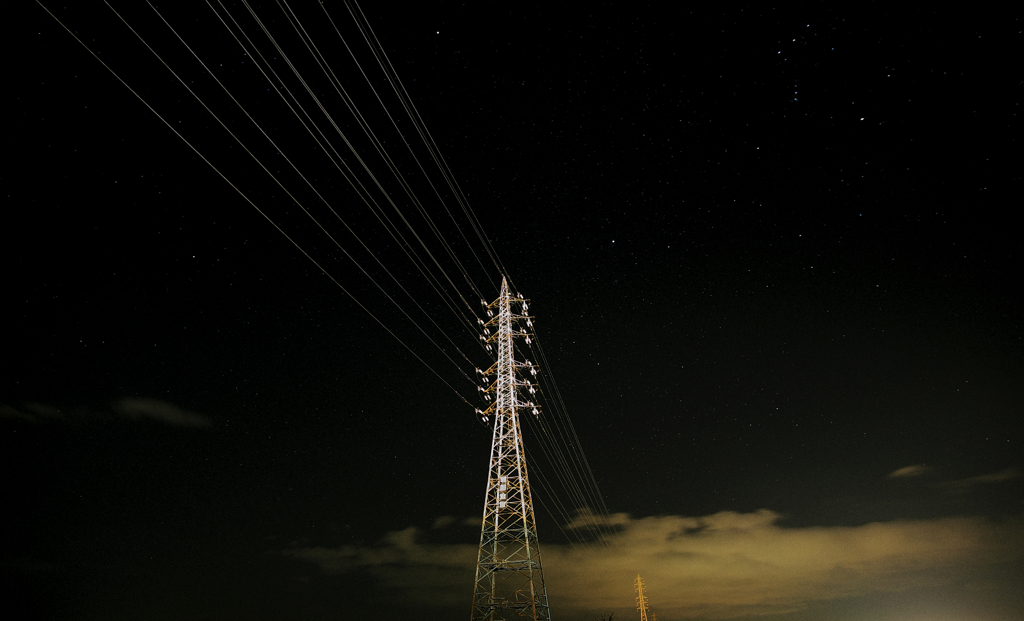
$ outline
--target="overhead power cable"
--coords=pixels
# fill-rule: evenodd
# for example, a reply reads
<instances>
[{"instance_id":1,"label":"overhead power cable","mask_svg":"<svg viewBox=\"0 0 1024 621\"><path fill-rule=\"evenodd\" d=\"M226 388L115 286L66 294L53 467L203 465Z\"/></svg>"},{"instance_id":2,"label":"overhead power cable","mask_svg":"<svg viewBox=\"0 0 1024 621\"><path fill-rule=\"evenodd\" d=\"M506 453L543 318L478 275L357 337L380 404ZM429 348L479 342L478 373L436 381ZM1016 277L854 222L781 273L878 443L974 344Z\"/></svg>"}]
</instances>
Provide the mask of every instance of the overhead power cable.
<instances>
[{"instance_id":1,"label":"overhead power cable","mask_svg":"<svg viewBox=\"0 0 1024 621\"><path fill-rule=\"evenodd\" d=\"M287 69L280 73L221 0L207 5L293 115L411 263L468 332L475 337L477 313L443 263L450 262L476 297L486 297L459 256L464 244L452 245L438 221L433 217L360 107L287 0L276 0L290 26L364 135L423 222L414 226L384 185L387 174L380 177L345 133L326 102L282 44L247 0L242 1L250 16ZM535 335L529 350L540 368L538 399L543 402L543 414L539 420L527 418L537 442L539 460L533 468L551 503L538 498L545 510L552 509L560 515L559 526L570 543L608 540L608 511L540 342ZM481 271L490 272L462 228L467 224L498 273L517 289L451 170L357 2L346 0L348 12L443 181L439 185L399 126L399 122L323 3L321 8L401 141ZM266 140L394 284L471 368L473 364L451 337L357 231L341 215L297 163L265 129L150 1L149 6ZM139 33L107 2L109 8L313 223L402 314L469 381L473 381L463 367L344 246L328 226L289 189ZM192 144L38 0L40 5L153 113L350 298L467 404L468 400L379 317L352 295L331 272ZM331 135L340 139L357 164L354 169L334 145ZM458 220L445 202L448 192L459 205L464 221ZM300 88L289 88L289 72ZM416 227L426 226L430 233L421 236ZM576 524L566 532L561 523ZM586 537L580 528L591 531Z\"/></svg>"},{"instance_id":2,"label":"overhead power cable","mask_svg":"<svg viewBox=\"0 0 1024 621\"><path fill-rule=\"evenodd\" d=\"M380 318L361 302L323 266L262 209L254 202L233 182L154 108L116 72L39 0L35 1L45 11L92 56L120 82L149 110L176 135L219 176L323 273L348 297L406 349L409 353L426 367L468 405L473 405L435 369L421 357L383 322Z\"/></svg>"},{"instance_id":3,"label":"overhead power cable","mask_svg":"<svg viewBox=\"0 0 1024 621\"><path fill-rule=\"evenodd\" d=\"M232 21L239 33L249 42L249 46L245 45L214 7L207 3L247 56L254 59L254 63L274 90L311 136L335 167L356 191L358 195L376 216L383 226L439 295L444 294L437 281L430 277L423 262L410 255L410 251L415 252L405 241L394 225L380 209L371 193L363 184L337 151L296 96L283 86L284 82L231 14L224 8L225 13ZM361 238L341 217L329 202L312 185L289 158L288 163L301 175L333 214L419 310L441 331L452 346L466 360L469 365L473 364L466 355L452 340L446 331L441 329L433 318L408 291L402 283L380 259L378 253L369 248ZM330 116L318 101L318 105L328 118L335 130L354 154L358 155L354 147ZM450 302L448 305L472 335L472 322L458 312ZM274 41L275 46L283 57L285 52ZM268 70L277 80L271 80ZM392 300L400 310L402 306ZM402 311L408 318L408 313ZM305 82L298 74L299 79Z\"/></svg>"},{"instance_id":4,"label":"overhead power cable","mask_svg":"<svg viewBox=\"0 0 1024 621\"><path fill-rule=\"evenodd\" d=\"M458 186L452 174L417 109L371 27L358 2L345 0L346 7L363 35L364 39L367 43L417 131L467 218L478 238L490 257L498 272L504 274L505 270L484 233L483 229ZM476 257L482 268L482 262ZM321 5L326 13L326 6ZM454 218L448 210L449 217ZM467 244L471 246L466 238Z\"/></svg>"},{"instance_id":5,"label":"overhead power cable","mask_svg":"<svg viewBox=\"0 0 1024 621\"><path fill-rule=\"evenodd\" d=\"M324 103L315 93L309 83L257 13L248 2L243 1L250 14L280 56L337 135L341 138L386 201L449 284L454 288L454 283L404 215L363 157L340 128ZM403 251L438 294L447 301L449 307L471 332L474 323L457 310L441 282L431 273L430 264L419 257L414 244L410 244L373 197L373 193L361 181L332 147L335 155L348 171L361 189L360 193L367 205ZM347 92L332 81L333 86L347 108L383 159L388 162L390 158ZM329 140L292 91L283 88L278 90L279 95L288 94L312 126L316 127L325 143L331 144ZM254 44L225 6L219 1L219 5L249 42ZM408 184L397 170L392 167L392 173L404 187L409 188ZM260 53L260 57L283 86L284 81ZM325 74L330 80L332 72L325 69ZM299 36L304 39L303 34L292 24ZM313 56L322 69L321 59ZM313 54L313 49L306 43L307 48ZM411 195L413 202L419 201ZM259 48L253 45L258 53Z\"/></svg>"}]
</instances>

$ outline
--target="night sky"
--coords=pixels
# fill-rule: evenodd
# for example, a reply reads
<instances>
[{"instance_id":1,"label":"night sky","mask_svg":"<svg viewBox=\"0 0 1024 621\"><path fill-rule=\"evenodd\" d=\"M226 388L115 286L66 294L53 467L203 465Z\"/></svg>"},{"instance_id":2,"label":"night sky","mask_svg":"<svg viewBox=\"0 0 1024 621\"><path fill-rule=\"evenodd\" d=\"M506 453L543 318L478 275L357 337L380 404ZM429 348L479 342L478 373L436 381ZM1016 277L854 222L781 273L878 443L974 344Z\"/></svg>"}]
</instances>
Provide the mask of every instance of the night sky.
<instances>
[{"instance_id":1,"label":"night sky","mask_svg":"<svg viewBox=\"0 0 1024 621\"><path fill-rule=\"evenodd\" d=\"M548 4L435 2L406 6L367 3L361 8L516 289L529 299L548 364L608 511L595 517L611 533L606 545L569 543L578 521L551 511L558 493L536 486L540 456L534 474L539 536L554 620L637 619L632 580L641 573L658 619L1005 621L1024 619L1024 411L1020 140L1021 18L976 6L896 11L884 3L662 9L634 3L597 3L580 10L552 10ZM461 619L469 616L491 432L472 413L480 406L473 369L489 362L437 289L474 307L497 296L502 277L422 144L343 3L296 3L290 6L481 294L473 289L377 153L276 2L251 5L282 48L276 52L242 3L163 7L117 1L112 4L138 36L104 3L44 4L126 82L127 88L37 3L5 27L7 124L2 241L4 308L0 424L4 515L0 568L5 618L112 620ZM438 259L438 289L427 281L221 23L227 8L349 164L359 164L282 61L286 53L395 203L391 218L405 217ZM263 164L265 171L162 63L161 58ZM534 448L536 425L523 425L527 450ZM215 82L167 24L220 80Z\"/></svg>"}]
</instances>

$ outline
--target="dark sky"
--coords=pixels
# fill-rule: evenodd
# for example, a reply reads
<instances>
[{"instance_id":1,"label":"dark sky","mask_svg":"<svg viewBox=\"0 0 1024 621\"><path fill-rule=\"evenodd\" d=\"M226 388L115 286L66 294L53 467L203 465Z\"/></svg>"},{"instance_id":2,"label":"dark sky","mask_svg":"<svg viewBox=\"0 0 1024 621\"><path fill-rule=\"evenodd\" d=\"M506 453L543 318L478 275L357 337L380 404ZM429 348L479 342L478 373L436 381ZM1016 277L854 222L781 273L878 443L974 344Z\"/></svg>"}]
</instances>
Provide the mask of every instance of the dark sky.
<instances>
[{"instance_id":1,"label":"dark sky","mask_svg":"<svg viewBox=\"0 0 1024 621\"><path fill-rule=\"evenodd\" d=\"M514 284L530 300L547 360L609 512L610 545L572 548L565 519L537 507L552 613L560 619L635 618L631 579L642 573L658 619L870 619L1007 621L1024 617L1024 482L1021 453L1024 362L1020 212L1021 19L980 9L895 11L882 2L842 10L820 2L775 9L736 5L671 12L640 4L592 4L586 10L552 11L548 5L439 3L406 8L366 5L367 18ZM463 374L487 363L480 348L204 3L157 8L245 110L245 114L146 4L115 2L114 8L292 194L285 193L106 4L66 7L43 3L249 199L249 203L37 4L6 28L8 164L4 169L3 286L6 312L0 404L5 515L1 572L5 607L31 606L40 619L450 619L468 615L490 436L475 419L476 388ZM435 184L444 184L342 3L326 4L337 33L316 3L294 2L296 15L488 302L502 279L450 192L434 193L338 36L350 46ZM479 302L274 2L252 6L442 266L446 294ZM279 72L288 70L242 4L225 4ZM350 252L425 332L418 330L338 247ZM348 162L358 165L321 114L316 121ZM335 283L266 220L270 218L329 272ZM338 246L297 206L314 213Z\"/></svg>"}]
</instances>

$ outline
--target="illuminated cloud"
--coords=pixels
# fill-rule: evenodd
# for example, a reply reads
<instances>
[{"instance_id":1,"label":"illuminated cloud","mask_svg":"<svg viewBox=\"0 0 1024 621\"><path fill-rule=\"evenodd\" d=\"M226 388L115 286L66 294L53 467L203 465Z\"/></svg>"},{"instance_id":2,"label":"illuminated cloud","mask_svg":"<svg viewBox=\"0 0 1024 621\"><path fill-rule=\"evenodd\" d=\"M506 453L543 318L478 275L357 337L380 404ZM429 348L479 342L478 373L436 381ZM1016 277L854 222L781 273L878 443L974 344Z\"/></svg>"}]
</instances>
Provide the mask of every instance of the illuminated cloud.
<instances>
[{"instance_id":1,"label":"illuminated cloud","mask_svg":"<svg viewBox=\"0 0 1024 621\"><path fill-rule=\"evenodd\" d=\"M606 520L617 528L607 548L591 547L578 550L568 546L542 545L545 574L553 607L574 612L628 610L633 600L632 579L640 572L648 585L652 606L662 618L723 618L780 613L804 609L814 602L954 584L997 564L1024 559L1024 520L1017 518L996 522L975 516L865 524L860 526L787 528L779 525L779 515L766 509L751 513L723 512L703 517L664 516L635 519L620 513ZM286 554L315 563L328 572L369 571L385 583L404 592L409 601L430 605L462 605L468 597L476 558L476 544L442 545L423 542L425 532L412 528L388 534L378 545L290 550Z\"/></svg>"},{"instance_id":2,"label":"illuminated cloud","mask_svg":"<svg viewBox=\"0 0 1024 621\"><path fill-rule=\"evenodd\" d=\"M888 478L903 478L916 477L922 475L931 471L931 468L922 464L911 465L896 470L888 474Z\"/></svg>"},{"instance_id":3,"label":"illuminated cloud","mask_svg":"<svg viewBox=\"0 0 1024 621\"><path fill-rule=\"evenodd\" d=\"M552 577L548 581L563 594L589 594L572 602L580 607L594 602L609 609L629 594L630 578L641 572L649 585L652 602L669 617L704 616L716 618L777 613L805 608L810 602L950 583L985 565L1024 558L1022 520L995 524L978 517L875 523L852 527L785 528L778 525L779 516L766 509L750 514L724 512L701 518L670 516L630 520L609 549L588 551L583 558L569 550L554 549L544 557Z\"/></svg>"}]
</instances>

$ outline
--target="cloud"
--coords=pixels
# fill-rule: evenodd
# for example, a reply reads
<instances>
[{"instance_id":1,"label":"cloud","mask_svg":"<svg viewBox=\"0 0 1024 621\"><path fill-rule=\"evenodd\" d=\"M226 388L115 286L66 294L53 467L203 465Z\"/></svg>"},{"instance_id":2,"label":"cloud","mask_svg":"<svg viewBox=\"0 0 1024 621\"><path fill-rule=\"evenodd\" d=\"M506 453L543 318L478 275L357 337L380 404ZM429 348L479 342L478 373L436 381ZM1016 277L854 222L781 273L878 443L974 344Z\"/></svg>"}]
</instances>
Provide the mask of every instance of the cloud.
<instances>
[{"instance_id":1,"label":"cloud","mask_svg":"<svg viewBox=\"0 0 1024 621\"><path fill-rule=\"evenodd\" d=\"M921 464L907 466L896 470L886 475L890 478L905 478L921 476L931 471L931 467Z\"/></svg>"},{"instance_id":2,"label":"cloud","mask_svg":"<svg viewBox=\"0 0 1024 621\"><path fill-rule=\"evenodd\" d=\"M188 427L210 427L210 421L207 417L182 409L172 403L150 398L124 398L117 402L114 407L115 411L128 418L145 418L173 426Z\"/></svg>"},{"instance_id":3,"label":"cloud","mask_svg":"<svg viewBox=\"0 0 1024 621\"><path fill-rule=\"evenodd\" d=\"M576 548L542 544L545 577L553 606L570 612L628 610L633 599L632 582L638 573L644 575L653 609L663 618L727 618L798 611L820 601L955 584L999 563L1024 560L1024 519L1016 518L999 522L976 517L870 523L859 526L786 528L779 525L779 515L766 509L751 513L723 512L703 517L663 516L635 519L621 513L605 520L616 529L607 547ZM428 531L411 528L390 533L378 545L289 550L286 554L315 563L328 572L369 571L387 585L404 592L409 601L426 605L465 605L475 566L477 547L474 543L443 545L424 542Z\"/></svg>"},{"instance_id":4,"label":"cloud","mask_svg":"<svg viewBox=\"0 0 1024 621\"><path fill-rule=\"evenodd\" d=\"M172 426L198 428L210 427L211 422L208 417L188 411L168 402L150 398L123 398L113 405L112 412L82 408L67 410L52 405L29 402L23 403L18 407L0 403L0 418L17 419L33 423L61 422L66 423L84 423L108 421L114 419L149 420Z\"/></svg>"},{"instance_id":5,"label":"cloud","mask_svg":"<svg viewBox=\"0 0 1024 621\"><path fill-rule=\"evenodd\" d=\"M956 493L964 492L968 490L979 486L996 484L1010 481L1021 477L1023 473L1017 468L1011 467L998 472L962 479L937 483L934 487Z\"/></svg>"},{"instance_id":6,"label":"cloud","mask_svg":"<svg viewBox=\"0 0 1024 621\"><path fill-rule=\"evenodd\" d=\"M784 528L778 525L779 515L769 510L746 514L724 512L700 518L668 516L630 520L608 548L578 555L558 547L544 558L552 573L551 585L563 584L562 593L591 593L587 600L573 602L580 607L596 599L593 594L607 594L600 604L609 607L626 596L632 577L641 572L649 587L652 606L665 612L665 617L703 616L717 618L777 613L801 609L813 601L837 599L881 591L899 591L922 586L936 586L961 577L976 567L1024 557L1023 521L1006 524L991 523L981 518L964 518L876 523L853 527ZM584 555L584 563L573 558Z\"/></svg>"},{"instance_id":7,"label":"cloud","mask_svg":"<svg viewBox=\"0 0 1024 621\"><path fill-rule=\"evenodd\" d=\"M472 585L478 545L474 544L430 544L419 541L422 532L414 526L404 530L388 533L377 546L345 546L338 548L306 548L285 551L286 555L315 563L328 572L340 573L360 569L367 570L387 585L400 591L408 601L438 606L467 605L467 591Z\"/></svg>"},{"instance_id":8,"label":"cloud","mask_svg":"<svg viewBox=\"0 0 1024 621\"><path fill-rule=\"evenodd\" d=\"M53 406L30 402L21 404L21 408L16 408L7 404L0 404L0 418L15 418L35 423L53 420L62 420L67 418L64 412Z\"/></svg>"}]
</instances>

